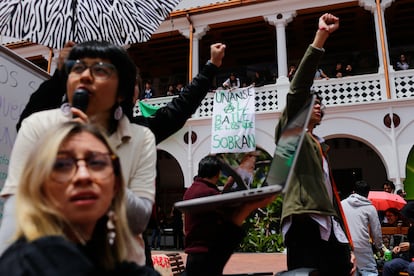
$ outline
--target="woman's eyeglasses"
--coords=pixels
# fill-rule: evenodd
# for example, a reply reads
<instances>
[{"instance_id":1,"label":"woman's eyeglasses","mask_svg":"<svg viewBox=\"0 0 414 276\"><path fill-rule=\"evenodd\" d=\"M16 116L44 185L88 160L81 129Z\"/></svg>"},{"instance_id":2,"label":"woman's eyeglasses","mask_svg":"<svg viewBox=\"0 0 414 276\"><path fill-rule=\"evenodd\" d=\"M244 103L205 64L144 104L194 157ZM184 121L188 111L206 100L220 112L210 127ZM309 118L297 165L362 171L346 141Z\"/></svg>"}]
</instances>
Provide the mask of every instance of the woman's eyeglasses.
<instances>
[{"instance_id":1,"label":"woman's eyeglasses","mask_svg":"<svg viewBox=\"0 0 414 276\"><path fill-rule=\"evenodd\" d=\"M110 176L114 172L113 165L113 161L118 157L115 155L110 153L92 152L88 152L84 158L76 158L72 155L68 153L58 153L52 170L51 177L54 181L64 184L71 182L75 176L78 170L79 166L79 161L84 161L84 165L87 169L90 175L93 180L102 180Z\"/></svg>"},{"instance_id":2,"label":"woman's eyeglasses","mask_svg":"<svg viewBox=\"0 0 414 276\"><path fill-rule=\"evenodd\" d=\"M86 63L80 60L67 60L66 63L66 67L68 72L80 75L81 74L86 70L89 69L93 77L97 79L105 80L111 77L111 76L116 70L115 66L113 64L101 62L93 63L94 64L88 66Z\"/></svg>"}]
</instances>

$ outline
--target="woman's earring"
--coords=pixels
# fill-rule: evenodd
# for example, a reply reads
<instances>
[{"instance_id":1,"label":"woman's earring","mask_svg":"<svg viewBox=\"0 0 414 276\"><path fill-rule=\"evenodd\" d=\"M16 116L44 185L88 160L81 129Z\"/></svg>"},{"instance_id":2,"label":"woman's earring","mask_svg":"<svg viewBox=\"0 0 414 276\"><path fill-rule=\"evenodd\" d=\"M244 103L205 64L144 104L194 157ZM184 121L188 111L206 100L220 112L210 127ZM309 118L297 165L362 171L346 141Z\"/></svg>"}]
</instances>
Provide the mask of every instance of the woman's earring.
<instances>
[{"instance_id":1,"label":"woman's earring","mask_svg":"<svg viewBox=\"0 0 414 276\"><path fill-rule=\"evenodd\" d=\"M122 107L118 105L119 106L115 109L114 114L114 118L117 122L118 121L122 118L123 114L123 112Z\"/></svg>"},{"instance_id":2,"label":"woman's earring","mask_svg":"<svg viewBox=\"0 0 414 276\"><path fill-rule=\"evenodd\" d=\"M114 244L116 236L115 225L115 212L112 210L110 210L107 215L108 216L107 227L107 236L109 244L112 245Z\"/></svg>"},{"instance_id":3,"label":"woman's earring","mask_svg":"<svg viewBox=\"0 0 414 276\"><path fill-rule=\"evenodd\" d=\"M67 116L71 115L71 107L69 103L67 102L66 102L62 104L60 108L62 112L65 116Z\"/></svg>"}]
</instances>

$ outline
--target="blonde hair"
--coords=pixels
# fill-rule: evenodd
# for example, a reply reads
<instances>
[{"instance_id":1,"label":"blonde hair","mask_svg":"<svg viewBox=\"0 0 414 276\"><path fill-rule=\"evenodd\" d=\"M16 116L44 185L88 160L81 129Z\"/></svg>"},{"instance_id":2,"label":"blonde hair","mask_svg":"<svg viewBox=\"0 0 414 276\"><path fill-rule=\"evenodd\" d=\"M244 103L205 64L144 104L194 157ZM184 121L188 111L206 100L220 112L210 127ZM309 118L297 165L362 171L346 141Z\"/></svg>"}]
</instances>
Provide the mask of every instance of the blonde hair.
<instances>
[{"instance_id":1,"label":"blonde hair","mask_svg":"<svg viewBox=\"0 0 414 276\"><path fill-rule=\"evenodd\" d=\"M65 214L56 209L50 198L46 196L44 189L44 183L50 176L59 149L63 142L77 134L85 132L92 134L106 146L111 154L115 154L106 137L98 127L87 124L82 124L74 122L69 122L58 126L45 134L33 148L25 165L20 181L16 198L17 210L17 238L24 238L29 242L47 236L57 235L73 241L73 233L78 238L78 242L83 242L81 233L76 230L66 218ZM113 268L117 263L128 259L128 249L133 249L137 246L129 229L126 216L125 197L125 184L122 177L119 160L117 157L113 162L115 180L118 188L108 209L114 211L116 219L114 222L116 235L113 245L109 244L107 236L108 232L107 225L108 217L105 215L98 220L91 238L88 243L93 244L99 265L107 269Z\"/></svg>"}]
</instances>

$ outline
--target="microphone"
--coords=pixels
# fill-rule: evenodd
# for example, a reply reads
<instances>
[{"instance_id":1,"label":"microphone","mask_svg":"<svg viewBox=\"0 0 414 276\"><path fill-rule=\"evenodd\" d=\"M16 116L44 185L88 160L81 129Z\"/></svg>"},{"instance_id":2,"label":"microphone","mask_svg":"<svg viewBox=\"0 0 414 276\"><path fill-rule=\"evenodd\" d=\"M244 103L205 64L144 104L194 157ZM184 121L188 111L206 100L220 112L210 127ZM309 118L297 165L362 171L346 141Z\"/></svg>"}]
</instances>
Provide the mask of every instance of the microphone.
<instances>
[{"instance_id":1,"label":"microphone","mask_svg":"<svg viewBox=\"0 0 414 276\"><path fill-rule=\"evenodd\" d=\"M79 109L84 112L85 112L88 106L89 101L89 97L88 92L86 89L76 89L73 95L72 102L72 107L78 108Z\"/></svg>"}]
</instances>

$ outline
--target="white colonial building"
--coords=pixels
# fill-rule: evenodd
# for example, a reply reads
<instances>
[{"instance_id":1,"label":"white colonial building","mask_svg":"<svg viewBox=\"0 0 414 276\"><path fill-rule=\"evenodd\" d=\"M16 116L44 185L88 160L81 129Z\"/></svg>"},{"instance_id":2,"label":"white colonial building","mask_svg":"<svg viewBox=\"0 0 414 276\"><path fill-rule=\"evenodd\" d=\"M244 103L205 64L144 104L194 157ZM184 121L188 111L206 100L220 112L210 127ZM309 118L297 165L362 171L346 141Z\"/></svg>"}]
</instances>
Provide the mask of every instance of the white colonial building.
<instances>
[{"instance_id":1,"label":"white colonial building","mask_svg":"<svg viewBox=\"0 0 414 276\"><path fill-rule=\"evenodd\" d=\"M351 60L357 70L354 76L316 80L313 87L322 93L327 110L321 125L316 128L316 134L326 138L331 147L331 161L336 180L344 192L349 192L354 180L362 178L368 181L375 189L380 190L385 179L393 180L398 189L405 188L409 199L414 198L414 155L412 151L414 139L414 69L394 71L395 57L404 52L408 58L414 58L414 43L408 41L413 37L412 15L414 0L361 0L357 1L345 0L281 0L275 1L261 0L229 1L183 0L172 14L160 27L149 42L141 45L131 45L129 50L145 78L151 78L158 89L165 89L166 85L183 76L188 79L197 74L200 67L208 58L208 45L216 41L222 41L228 45L221 74L217 77L217 83L236 67L247 78L258 68L266 70L275 77L274 82L256 89L256 142L258 147L272 155L275 147L273 137L274 129L284 105L289 83L287 76L289 64L298 62L312 38L320 13L329 12L341 17L341 29L331 37L326 46L326 52L322 65L325 71L338 60ZM191 185L199 160L210 152L212 103L212 94L208 94L197 112L180 131L159 145L159 195L165 207L182 197L183 188ZM34 56L33 48L48 59L51 51L41 46L13 49L25 57ZM152 104L161 106L170 101L170 96L147 100ZM136 106L135 114L140 113Z\"/></svg>"}]
</instances>

